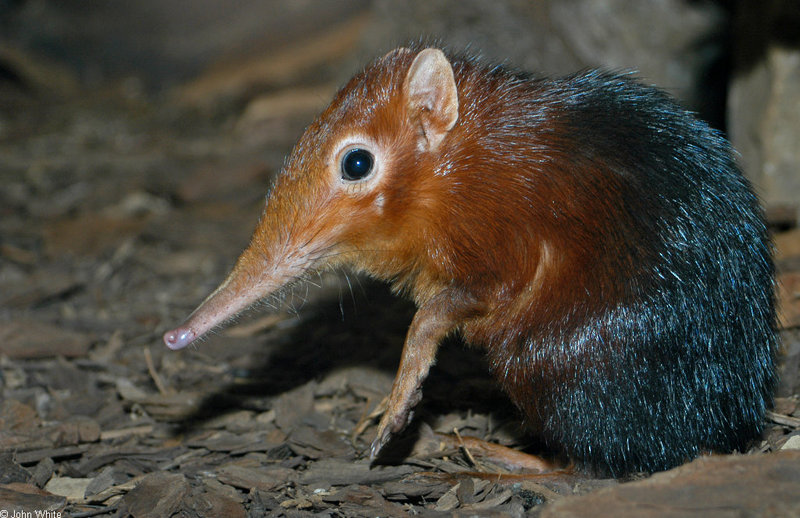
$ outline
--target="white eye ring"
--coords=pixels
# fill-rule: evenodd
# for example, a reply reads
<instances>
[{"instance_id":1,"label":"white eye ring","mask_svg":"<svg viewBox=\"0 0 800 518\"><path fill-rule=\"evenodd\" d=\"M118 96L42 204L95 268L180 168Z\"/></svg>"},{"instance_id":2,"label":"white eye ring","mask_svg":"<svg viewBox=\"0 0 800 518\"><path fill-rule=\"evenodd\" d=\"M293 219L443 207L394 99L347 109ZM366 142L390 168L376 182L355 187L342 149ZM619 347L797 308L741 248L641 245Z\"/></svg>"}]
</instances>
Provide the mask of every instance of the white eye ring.
<instances>
[{"instance_id":1,"label":"white eye ring","mask_svg":"<svg viewBox=\"0 0 800 518\"><path fill-rule=\"evenodd\" d=\"M381 147L376 145L371 139L358 135L354 135L341 141L330 163L331 171L343 187L347 188L359 186L359 190L365 188L376 180L382 172L385 166L383 162L385 157Z\"/></svg>"}]
</instances>

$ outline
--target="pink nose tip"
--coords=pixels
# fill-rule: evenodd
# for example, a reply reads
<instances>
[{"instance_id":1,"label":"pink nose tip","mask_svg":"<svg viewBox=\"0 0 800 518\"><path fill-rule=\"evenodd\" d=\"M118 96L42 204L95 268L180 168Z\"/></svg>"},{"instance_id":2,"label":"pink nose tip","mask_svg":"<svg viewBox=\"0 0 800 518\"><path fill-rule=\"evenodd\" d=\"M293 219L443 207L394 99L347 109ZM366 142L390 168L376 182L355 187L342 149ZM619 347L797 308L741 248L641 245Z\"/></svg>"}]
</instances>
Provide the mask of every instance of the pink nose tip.
<instances>
[{"instance_id":1,"label":"pink nose tip","mask_svg":"<svg viewBox=\"0 0 800 518\"><path fill-rule=\"evenodd\" d=\"M190 344L195 338L195 333L190 328L180 327L165 333L163 337L164 343L171 349L175 350L183 348Z\"/></svg>"}]
</instances>

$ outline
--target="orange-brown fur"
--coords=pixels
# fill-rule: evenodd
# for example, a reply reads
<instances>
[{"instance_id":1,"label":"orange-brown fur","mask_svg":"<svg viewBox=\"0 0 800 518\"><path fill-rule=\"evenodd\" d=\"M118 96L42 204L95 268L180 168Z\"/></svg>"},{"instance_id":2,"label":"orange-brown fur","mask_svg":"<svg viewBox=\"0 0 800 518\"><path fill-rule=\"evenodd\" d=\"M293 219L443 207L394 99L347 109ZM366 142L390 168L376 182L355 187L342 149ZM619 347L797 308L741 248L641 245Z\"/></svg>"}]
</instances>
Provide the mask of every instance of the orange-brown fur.
<instances>
[{"instance_id":1,"label":"orange-brown fur","mask_svg":"<svg viewBox=\"0 0 800 518\"><path fill-rule=\"evenodd\" d=\"M560 142L563 133L557 117L546 119L536 133L498 133L492 121L517 119L530 110L530 93L516 95L501 76L494 82L475 77L480 71L456 64L455 75L460 105L459 121L435 153L416 153L418 130L400 91L403 75L415 57L412 52L395 52L352 79L306 132L274 188L250 248L278 263L288 262L280 253L326 257L320 264L328 267L345 264L389 282L421 305L446 288L469 296L470 316L458 328L468 343L496 344L498 332L508 334L512 343L514 333L547 332L554 321L564 326L579 325L601 306L624 299L629 273L636 270L636 250L621 255L629 240L626 234L640 232L637 221L621 219L615 207L624 203L623 186L609 185L609 177L603 170L579 184L569 170L556 171L552 168L580 160L570 142ZM336 140L331 135L366 134L391 153L385 157L386 174L380 191L356 198L327 193L320 177L328 173L324 162ZM548 389L531 383L527 375L531 365L514 365L514 360L528 356L509 348L502 385L521 401L534 401L533 393ZM599 226L616 229L602 233L575 235L568 230ZM537 158L542 177L530 170L530 153L547 150ZM382 212L376 212L374 200L379 193L385 198ZM529 420L536 416L536 408L527 408ZM282 229L289 229L287 237L274 235ZM261 264L261 257L244 268ZM517 168L528 169L525 175L517 174ZM560 200L557 208L547 200ZM279 244L283 253L270 249ZM573 313L571 320L564 320L563 315Z\"/></svg>"}]
</instances>

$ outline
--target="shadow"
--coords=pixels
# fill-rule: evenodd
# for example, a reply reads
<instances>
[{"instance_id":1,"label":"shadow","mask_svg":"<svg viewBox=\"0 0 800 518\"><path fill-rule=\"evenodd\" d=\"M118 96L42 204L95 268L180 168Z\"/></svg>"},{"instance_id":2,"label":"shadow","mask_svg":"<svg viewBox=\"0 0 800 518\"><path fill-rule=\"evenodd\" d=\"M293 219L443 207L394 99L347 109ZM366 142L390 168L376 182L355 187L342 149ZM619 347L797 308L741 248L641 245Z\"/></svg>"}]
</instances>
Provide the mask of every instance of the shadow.
<instances>
[{"instance_id":1,"label":"shadow","mask_svg":"<svg viewBox=\"0 0 800 518\"><path fill-rule=\"evenodd\" d=\"M723 12L724 20L710 32L691 44L686 50L687 56L694 56L699 61L691 108L714 128L727 132L727 104L730 85L735 77L746 75L766 58L770 46L777 45L800 50L800 3L795 0L715 0L714 4ZM702 4L704 0L690 0L691 3Z\"/></svg>"},{"instance_id":2,"label":"shadow","mask_svg":"<svg viewBox=\"0 0 800 518\"><path fill-rule=\"evenodd\" d=\"M733 16L734 0L716 2L724 14L722 22L716 25L701 37L692 42L686 50L686 55L697 62L697 68L694 72L692 92L693 102L690 108L702 119L714 128L723 131L727 131L727 106L728 92L733 70Z\"/></svg>"},{"instance_id":3,"label":"shadow","mask_svg":"<svg viewBox=\"0 0 800 518\"><path fill-rule=\"evenodd\" d=\"M400 358L404 336L414 312L413 305L392 295L386 287L377 283L365 282L362 289L351 294L328 294L296 309L300 322L285 329L270 333L265 339L263 354L256 354L256 363L236 370L236 382L221 387L205 399L196 412L183 423L181 429L189 428L200 422L213 418L233 408L263 410L260 400L270 398L299 387L336 369L351 366L371 366L391 373L396 369Z\"/></svg>"},{"instance_id":4,"label":"shadow","mask_svg":"<svg viewBox=\"0 0 800 518\"><path fill-rule=\"evenodd\" d=\"M405 335L415 311L413 304L391 293L386 285L362 279L359 288L340 297L335 295L326 296L298 310L303 322L291 327L280 336L272 336L259 363L237 373L237 382L223 386L205 398L197 411L179 424L178 435L233 409L265 410L270 407L270 399L341 368L355 366L376 368L393 376L398 367ZM397 458L411 445L421 423L431 421L440 415L455 412L471 412L491 415L494 423L520 422L520 415L492 378L482 350L467 346L459 338L449 338L443 342L435 364L423 386L423 400L415 409L415 420L385 448L386 455L381 461Z\"/></svg>"},{"instance_id":5,"label":"shadow","mask_svg":"<svg viewBox=\"0 0 800 518\"><path fill-rule=\"evenodd\" d=\"M735 73L744 73L749 71L764 59L769 48L773 44L796 49L800 48L800 3L795 0L739 0L732 9L733 15L733 42L735 59L734 66ZM731 2L719 2L724 5Z\"/></svg>"}]
</instances>

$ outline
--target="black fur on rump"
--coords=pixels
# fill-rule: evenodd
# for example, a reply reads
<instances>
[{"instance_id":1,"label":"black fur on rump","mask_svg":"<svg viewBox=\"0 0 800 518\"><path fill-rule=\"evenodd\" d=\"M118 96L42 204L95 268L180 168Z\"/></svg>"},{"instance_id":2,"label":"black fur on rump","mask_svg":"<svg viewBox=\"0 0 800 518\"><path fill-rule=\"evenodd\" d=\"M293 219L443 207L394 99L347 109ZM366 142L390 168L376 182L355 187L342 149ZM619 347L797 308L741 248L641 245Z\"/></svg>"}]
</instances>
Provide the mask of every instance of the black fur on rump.
<instances>
[{"instance_id":1,"label":"black fur on rump","mask_svg":"<svg viewBox=\"0 0 800 518\"><path fill-rule=\"evenodd\" d=\"M531 88L530 132L542 132L544 120L559 133L559 140L541 139L539 154L548 157L548 166L535 174L569 175L574 183L600 182L613 188L621 203L597 218L562 218L562 233L578 237L605 233L612 250L598 250L596 263L586 262L586 303L577 296L573 308L558 319L521 334L518 329L487 338L492 369L547 443L564 449L569 457L598 472L616 475L637 471L656 471L671 468L704 452L742 450L761 433L764 411L770 406L775 382L776 335L772 249L761 209L751 187L736 165L731 147L723 137L676 104L660 90L643 85L628 76L592 71L557 80L526 79L515 73L507 77L515 88ZM602 279L617 286L593 286L591 278ZM532 390L514 384L522 377ZM495 67L491 72L495 77L503 71ZM603 297L603 289L616 295Z\"/></svg>"}]
</instances>

